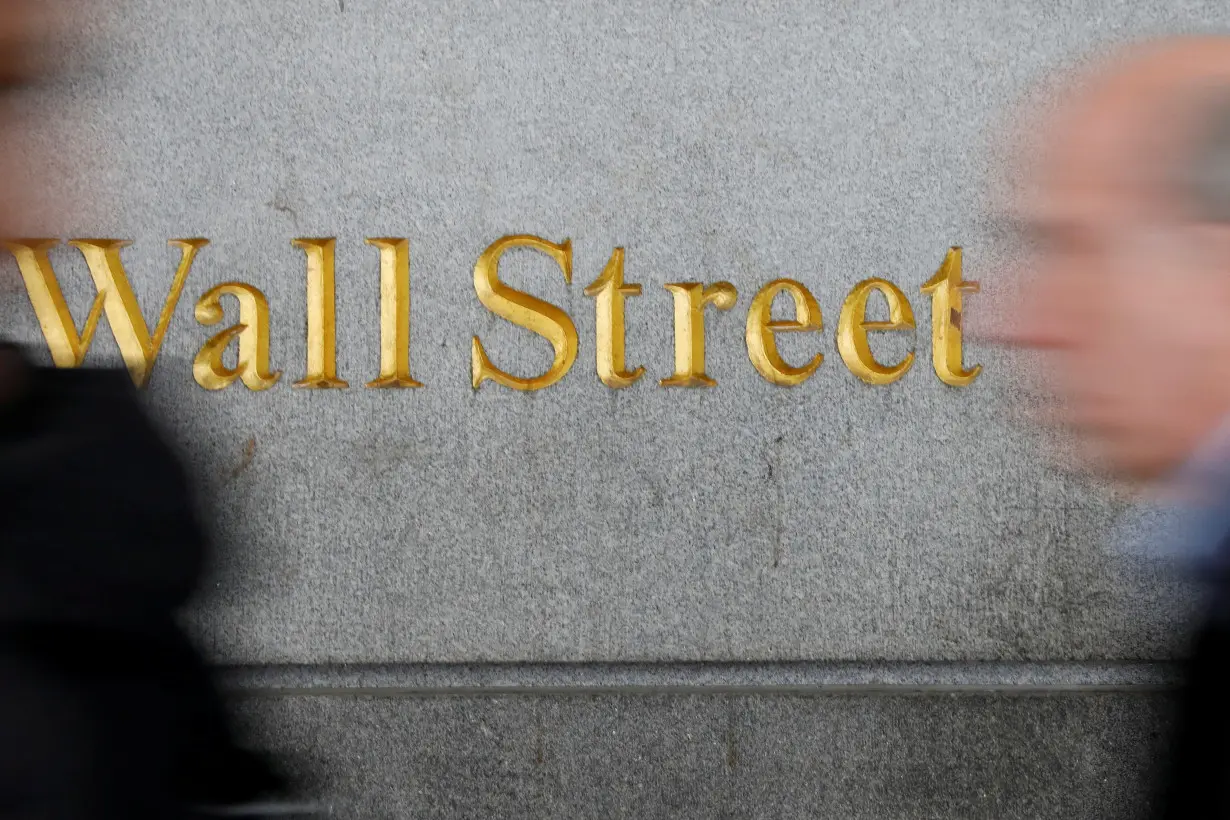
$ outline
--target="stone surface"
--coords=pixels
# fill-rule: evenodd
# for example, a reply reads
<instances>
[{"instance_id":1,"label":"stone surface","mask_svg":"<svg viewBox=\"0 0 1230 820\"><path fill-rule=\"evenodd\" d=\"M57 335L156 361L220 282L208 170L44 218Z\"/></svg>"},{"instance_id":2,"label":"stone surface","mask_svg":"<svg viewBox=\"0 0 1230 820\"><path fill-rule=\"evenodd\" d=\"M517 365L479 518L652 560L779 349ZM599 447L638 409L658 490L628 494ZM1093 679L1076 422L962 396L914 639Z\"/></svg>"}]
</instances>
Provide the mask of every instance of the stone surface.
<instances>
[{"instance_id":1,"label":"stone surface","mask_svg":"<svg viewBox=\"0 0 1230 820\"><path fill-rule=\"evenodd\" d=\"M307 692L361 695L375 692L413 694L657 692L828 693L915 692L946 693L993 692L1015 694L1167 691L1179 683L1180 665L1167 663L1009 662L777 662L570 663L364 664L328 665L299 664L225 667L223 678L238 691L286 694Z\"/></svg>"},{"instance_id":2,"label":"stone surface","mask_svg":"<svg viewBox=\"0 0 1230 820\"><path fill-rule=\"evenodd\" d=\"M968 312L988 315L1006 253L983 195L993 171L987 129L1049 67L1092 46L1153 31L1200 29L1224 18L1222 3L985 2L452 3L429 8L393 0L271 2L126 0L49 113L34 162L49 190L81 206L65 224L38 226L39 233L134 238L125 260L152 323L177 259L167 238L210 237L177 311L148 394L203 476L224 556L197 619L211 649L228 662L553 661L839 659L1149 659L1170 655L1185 589L1111 557L1103 543L1116 509L1073 478L1056 473L1010 414L1028 404L1019 358L973 342L967 356L986 370L970 389L946 388L930 370L929 304L919 291L953 243L966 246L966 277L986 282ZM480 334L498 365L525 374L547 364L547 344L485 312L472 292L473 261L493 239L520 231L574 242L576 275L570 288L543 257L510 255L505 279L568 309L581 333L580 359L561 384L533 396L469 383L470 336ZM260 286L271 299L273 361L284 381L269 392L207 394L192 382L190 358L214 330L194 324L191 303L210 285L235 278ZM886 359L917 346L917 364L899 384L869 388L843 368L832 338L845 292L866 276L887 276L910 295L920 330L880 346ZM753 292L780 275L811 287L825 313L825 332L788 340L792 359L823 351L828 360L807 385L788 391L764 383L746 359L742 323ZM377 255L362 239L390 235L412 240L412 371L428 387L406 393L362 389L378 365ZM301 236L338 236L338 361L350 391L306 392L289 387L304 372L305 292ZM728 279L741 291L737 310L708 318L711 391L660 389L672 361L671 303L665 282ZM646 288L629 306L629 361L649 368L645 380L619 393L595 378L592 302L581 293L617 245L627 248L627 278ZM54 257L77 317L84 316L91 290L81 259L67 250ZM0 305L5 330L42 348L30 306L15 286ZM115 343L101 330L90 362L114 361Z\"/></svg>"},{"instance_id":3,"label":"stone surface","mask_svg":"<svg viewBox=\"0 0 1230 820\"><path fill-rule=\"evenodd\" d=\"M1023 820L1029 818L1097 820L1145 817L1153 786L1148 765L1168 720L1169 706L1165 698L1130 694L1060 695L1036 697L971 696L835 697L655 695L339 698L329 697L251 698L241 704L252 737L294 759L294 770L340 818L555 818L772 819L839 817L856 820Z\"/></svg>"},{"instance_id":4,"label":"stone surface","mask_svg":"<svg viewBox=\"0 0 1230 820\"><path fill-rule=\"evenodd\" d=\"M930 303L919 291L953 244L964 245L971 327L993 328L1014 306L1003 272L1015 255L986 193L1000 172L991 136L1014 102L1055 66L1112 42L1224 24L1224 3L1093 0L847 2L528 2L365 0L128 0L97 12L99 36L82 45L56 97L20 98L39 115L26 163L50 201L73 206L58 222L30 202L29 235L128 237L127 269L152 325L178 259L167 239L208 236L166 339L147 397L194 467L221 550L210 588L191 617L214 656L229 665L253 739L292 758L313 793L336 803L339 818L509 818L1128 818L1144 815L1152 760L1168 722L1173 656L1192 593L1180 580L1115 554L1110 540L1118 509L1106 494L1055 468L1018 416L1031 405L1022 357L971 339L966 358L985 367L972 388L946 388L930 369ZM505 280L568 310L580 332L580 357L562 383L533 395L470 385L470 337L479 334L497 365L526 376L548 365L546 342L489 315L472 291L474 260L497 237L523 231L574 243L572 285L545 258L514 252L501 267ZM260 287L271 300L273 366L284 374L272 391L207 393L192 382L191 358L215 329L196 325L191 305L209 286L236 279ZM911 299L918 332L874 341L885 361L916 351L914 368L896 385L869 388L845 369L833 344L838 312L849 287L872 275L893 280ZM816 377L793 391L767 385L747 361L743 323L754 292L782 275L803 281L823 307L825 331L782 340L789 361L826 355ZM403 393L363 389L378 366L378 258L364 237L405 236L412 242L412 371L427 387ZM294 237L337 236L338 365L349 391L295 391L305 363L305 263ZM628 306L628 360L649 372L634 388L613 392L596 379L593 304L583 293L617 246L627 248L626 279L645 288ZM674 361L670 281L734 282L737 308L707 317L710 390L661 389ZM46 350L11 259L0 255L0 327L41 354ZM52 256L79 325L93 295L81 257L64 248ZM104 326L88 362L116 363L117 347Z\"/></svg>"}]
</instances>

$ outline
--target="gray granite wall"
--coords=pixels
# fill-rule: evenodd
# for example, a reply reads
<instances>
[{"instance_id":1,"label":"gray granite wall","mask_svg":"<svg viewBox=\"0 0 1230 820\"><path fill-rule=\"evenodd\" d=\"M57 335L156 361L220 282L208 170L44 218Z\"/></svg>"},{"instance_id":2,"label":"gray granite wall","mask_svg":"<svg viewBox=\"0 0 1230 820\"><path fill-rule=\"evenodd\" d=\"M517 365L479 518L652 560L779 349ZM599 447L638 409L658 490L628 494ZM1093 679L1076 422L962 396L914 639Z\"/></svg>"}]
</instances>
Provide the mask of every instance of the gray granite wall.
<instances>
[{"instance_id":1,"label":"gray granite wall","mask_svg":"<svg viewBox=\"0 0 1230 820\"><path fill-rule=\"evenodd\" d=\"M179 256L167 239L207 236L163 345L147 394L197 469L221 550L214 580L193 617L207 647L231 672L255 738L290 755L341 813L357 817L1130 817L1144 802L1187 594L1178 583L1116 557L1105 544L1117 510L1105 496L1053 468L1013 412L1029 402L1019 357L971 340L966 357L985 369L971 387L947 387L930 368L930 300L919 291L953 244L965 247L965 275L984 284L966 303L971 320L991 327L1012 305L994 298L1011 255L987 203L995 119L1051 68L1096 46L1148 33L1216 30L1227 14L1219 2L466 2L414 4L397 0L124 0L76 55L76 73L40 111L26 164L42 189L74 207L64 220L30 210L30 235L132 238L123 260L152 327ZM505 280L567 310L579 331L579 359L561 383L535 394L470 384L470 338L477 333L500 367L528 376L551 363L548 344L486 312L473 293L474 260L492 241L514 232L573 242L573 284L544 256L511 254L500 267ZM196 324L191 305L209 287L233 279L259 287L270 299L272 367L285 372L272 390L205 392L193 382L191 359L215 329ZM840 306L852 285L874 275L895 282L911 301L919 330L874 341L885 362L917 349L916 365L895 385L867 386L844 367L833 340ZM770 386L748 362L743 323L754 292L783 275L805 283L823 310L825 331L782 341L788 360L826 355L817 375L797 389ZM365 390L379 366L379 265L368 236L411 240L411 370L423 389ZM305 261L294 237L337 237L337 361L348 390L294 390L306 367ZM607 389L596 376L593 301L582 293L617 246L627 248L626 279L645 288L628 303L628 361L648 374L628 390ZM666 282L733 282L737 307L708 317L708 390L659 388L673 365L672 303ZM3 258L5 331L46 349L11 258ZM73 315L83 322L93 291L81 256L64 247L51 255ZM116 361L117 347L104 323L87 363Z\"/></svg>"}]
</instances>

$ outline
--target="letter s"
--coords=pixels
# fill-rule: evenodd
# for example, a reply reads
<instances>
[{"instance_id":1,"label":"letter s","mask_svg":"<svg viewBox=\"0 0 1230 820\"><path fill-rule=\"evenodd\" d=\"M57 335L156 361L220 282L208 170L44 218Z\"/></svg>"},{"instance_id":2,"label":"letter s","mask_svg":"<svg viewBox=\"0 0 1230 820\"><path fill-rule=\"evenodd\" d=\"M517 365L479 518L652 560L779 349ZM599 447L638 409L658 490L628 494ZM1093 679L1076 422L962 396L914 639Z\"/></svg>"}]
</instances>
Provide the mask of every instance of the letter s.
<instances>
[{"instance_id":1,"label":"letter s","mask_svg":"<svg viewBox=\"0 0 1230 820\"><path fill-rule=\"evenodd\" d=\"M547 254L560 266L566 283L571 283L572 260L570 239L557 245L534 235L512 235L499 238L480 255L474 270L475 289L481 303L494 314L541 336L551 343L554 350L554 360L550 368L539 376L528 378L516 377L495 367L488 358L479 337L474 336L472 343L472 384L475 389L488 379L513 389L531 391L543 389L561 380L574 363L578 348L578 335L574 324L566 312L551 304L511 287L500 281L498 273L499 261L504 252L515 247L526 247Z\"/></svg>"}]
</instances>

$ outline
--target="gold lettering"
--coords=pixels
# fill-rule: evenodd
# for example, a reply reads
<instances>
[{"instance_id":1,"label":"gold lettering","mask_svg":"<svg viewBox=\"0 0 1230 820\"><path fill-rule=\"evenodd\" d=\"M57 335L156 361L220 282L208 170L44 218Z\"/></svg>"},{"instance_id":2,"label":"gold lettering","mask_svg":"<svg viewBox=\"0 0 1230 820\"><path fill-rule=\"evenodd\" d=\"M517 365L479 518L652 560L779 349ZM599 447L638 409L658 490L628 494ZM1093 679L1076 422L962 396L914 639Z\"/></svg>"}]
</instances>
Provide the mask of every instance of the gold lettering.
<instances>
[{"instance_id":1,"label":"gold lettering","mask_svg":"<svg viewBox=\"0 0 1230 820\"><path fill-rule=\"evenodd\" d=\"M59 239L9 239L3 243L5 248L14 255L23 278L28 295L51 354L53 362L57 367L70 368L81 366L102 314L105 294L99 291L94 300L81 333L78 333L48 256L48 251L59 244Z\"/></svg>"},{"instance_id":2,"label":"gold lettering","mask_svg":"<svg viewBox=\"0 0 1230 820\"><path fill-rule=\"evenodd\" d=\"M668 283L664 287L674 293L675 373L670 377L660 381L660 386L677 387L714 387L718 383L705 373L705 331L704 308L708 303L723 311L731 309L736 304L737 292L736 287L728 282L718 282L706 288L700 283Z\"/></svg>"},{"instance_id":3,"label":"gold lettering","mask_svg":"<svg viewBox=\"0 0 1230 820\"><path fill-rule=\"evenodd\" d=\"M335 268L334 264L336 240L332 238L299 238L291 241L294 246L304 250L307 260L307 371L304 378L294 383L294 387L313 389L348 388L348 382L337 378L336 365Z\"/></svg>"},{"instance_id":4,"label":"gold lettering","mask_svg":"<svg viewBox=\"0 0 1230 820\"><path fill-rule=\"evenodd\" d=\"M822 330L822 318L820 309L813 295L800 283L787 279L778 279L767 284L754 297L748 314L746 328L746 341L751 361L761 375L771 383L789 387L797 386L810 378L823 361L823 354L816 354L806 365L797 368L789 366L779 354L774 333L816 331ZM794 301L796 319L792 321L772 321L772 301L782 292L788 292Z\"/></svg>"},{"instance_id":5,"label":"gold lettering","mask_svg":"<svg viewBox=\"0 0 1230 820\"><path fill-rule=\"evenodd\" d=\"M266 391L280 379L280 371L269 372L269 311L268 300L262 292L251 285L235 282L228 282L214 287L201 296L195 307L195 319L205 326L217 324L223 320L222 295L234 296L238 301L240 323L224 330L208 340L196 356L193 365L194 378L201 387L210 390L222 390L239 378L252 391ZM223 355L230 342L238 338L237 366L232 369L223 363Z\"/></svg>"},{"instance_id":6,"label":"gold lettering","mask_svg":"<svg viewBox=\"0 0 1230 820\"><path fill-rule=\"evenodd\" d=\"M181 249L181 259L152 337L121 261L120 250L133 243L125 240L101 239L72 240L69 244L81 251L89 268L97 293L82 331L78 333L48 257L49 249L59 244L55 239L18 239L4 242L4 247L14 254L32 304L56 366L70 368L80 366L91 344L101 315L105 312L113 334L134 383L140 387L147 383L197 252L209 242L205 239L170 240L170 244Z\"/></svg>"},{"instance_id":7,"label":"gold lettering","mask_svg":"<svg viewBox=\"0 0 1230 820\"><path fill-rule=\"evenodd\" d=\"M867 341L867 332L913 329L915 324L911 306L902 291L885 279L871 278L858 283L851 291L844 303L840 313L837 337L838 350L847 367L864 382L877 385L891 384L901 378L913 364L915 354L911 351L898 365L884 366L875 360ZM869 322L865 318L868 299L873 291L881 292L888 304L889 322Z\"/></svg>"},{"instance_id":8,"label":"gold lettering","mask_svg":"<svg viewBox=\"0 0 1230 820\"><path fill-rule=\"evenodd\" d=\"M418 388L424 386L410 376L409 367L410 298L409 277L409 242L403 238L370 238L365 241L379 249L381 264L381 370L378 378L367 383L368 388Z\"/></svg>"},{"instance_id":9,"label":"gold lettering","mask_svg":"<svg viewBox=\"0 0 1230 820\"><path fill-rule=\"evenodd\" d=\"M967 371L963 365L963 292L977 293L981 287L977 281L962 281L962 248L951 247L935 276L921 287L922 292L932 294L932 309L933 363L936 374L944 382L952 386L969 386L982 370L981 365L976 365Z\"/></svg>"},{"instance_id":10,"label":"gold lettering","mask_svg":"<svg viewBox=\"0 0 1230 820\"><path fill-rule=\"evenodd\" d=\"M600 380L609 387L618 389L630 386L644 375L645 369L639 365L633 372L626 372L625 351L626 332L625 317L625 299L630 296L642 295L642 286L638 284L623 284L625 250L616 248L600 276L584 290L585 295L595 297L597 356L597 369Z\"/></svg>"},{"instance_id":11,"label":"gold lettering","mask_svg":"<svg viewBox=\"0 0 1230 820\"><path fill-rule=\"evenodd\" d=\"M554 359L550 368L539 376L528 378L516 377L495 367L488 358L478 335L472 339L472 385L476 390L485 380L491 380L510 388L526 391L540 390L558 382L570 369L577 355L578 337L575 326L566 312L551 304L501 283L498 273L499 261L504 252L515 247L527 247L550 256L562 270L565 282L571 284L572 259L570 239L557 245L534 235L512 235L499 238L480 255L474 270L474 286L480 302L491 312L548 340L554 349Z\"/></svg>"}]
</instances>

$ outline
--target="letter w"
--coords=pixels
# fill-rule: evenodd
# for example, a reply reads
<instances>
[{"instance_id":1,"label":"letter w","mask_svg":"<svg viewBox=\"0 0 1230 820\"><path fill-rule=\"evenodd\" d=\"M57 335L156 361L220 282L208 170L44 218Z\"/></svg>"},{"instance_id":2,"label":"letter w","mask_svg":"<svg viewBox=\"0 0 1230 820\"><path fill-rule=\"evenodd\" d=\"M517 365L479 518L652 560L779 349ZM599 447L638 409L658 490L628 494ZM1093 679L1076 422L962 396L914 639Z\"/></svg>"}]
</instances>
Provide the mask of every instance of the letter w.
<instances>
[{"instance_id":1,"label":"letter w","mask_svg":"<svg viewBox=\"0 0 1230 820\"><path fill-rule=\"evenodd\" d=\"M209 242L205 238L170 240L169 244L181 249L181 260L152 337L120 258L120 250L133 243L125 240L95 239L72 240L68 243L83 253L98 293L79 334L48 257L48 251L60 243L54 239L15 239L0 243L13 254L23 277L27 292L56 366L70 369L81 365L91 344L101 315L105 312L120 351L135 384L140 387L147 383L197 252Z\"/></svg>"}]
</instances>

